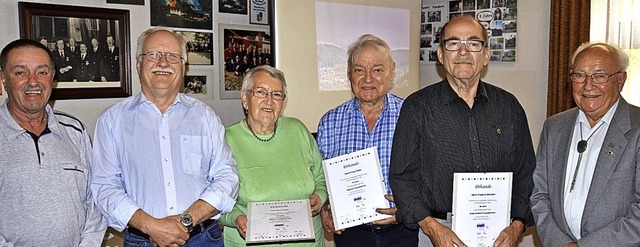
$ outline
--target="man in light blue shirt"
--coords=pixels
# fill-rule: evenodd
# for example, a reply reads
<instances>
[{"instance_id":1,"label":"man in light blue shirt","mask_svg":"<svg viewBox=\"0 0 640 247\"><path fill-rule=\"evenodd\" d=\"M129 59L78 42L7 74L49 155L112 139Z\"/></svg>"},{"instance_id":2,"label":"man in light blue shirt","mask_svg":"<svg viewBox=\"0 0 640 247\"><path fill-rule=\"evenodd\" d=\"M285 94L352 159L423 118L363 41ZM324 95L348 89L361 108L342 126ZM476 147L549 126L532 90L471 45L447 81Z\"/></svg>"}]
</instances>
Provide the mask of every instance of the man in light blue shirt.
<instances>
[{"instance_id":1,"label":"man in light blue shirt","mask_svg":"<svg viewBox=\"0 0 640 247\"><path fill-rule=\"evenodd\" d=\"M185 40L166 28L152 28L142 33L137 42L136 66L140 79L142 92L115 104L104 111L98 119L95 130L93 159L95 170L91 187L100 210L107 217L109 225L119 231L126 230L124 234L125 246L171 246L187 244L193 246L223 246L221 232L217 220L221 213L229 212L235 203L238 186L237 168L229 147L224 140L224 127L215 112L202 102L178 92L183 83L186 59Z\"/></svg>"}]
</instances>

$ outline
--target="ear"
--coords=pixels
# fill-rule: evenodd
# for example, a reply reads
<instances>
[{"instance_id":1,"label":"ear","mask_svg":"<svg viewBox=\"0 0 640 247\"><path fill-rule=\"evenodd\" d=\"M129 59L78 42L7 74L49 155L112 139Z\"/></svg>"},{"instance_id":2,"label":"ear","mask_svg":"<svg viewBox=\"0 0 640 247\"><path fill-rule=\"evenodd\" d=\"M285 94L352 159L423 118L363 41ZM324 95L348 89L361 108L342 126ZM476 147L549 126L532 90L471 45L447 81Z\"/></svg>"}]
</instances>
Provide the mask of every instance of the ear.
<instances>
[{"instance_id":1,"label":"ear","mask_svg":"<svg viewBox=\"0 0 640 247\"><path fill-rule=\"evenodd\" d=\"M240 92L241 96L241 102L242 106L245 111L248 110L248 97L246 92L242 91Z\"/></svg>"},{"instance_id":2,"label":"ear","mask_svg":"<svg viewBox=\"0 0 640 247\"><path fill-rule=\"evenodd\" d=\"M442 49L440 45L439 45L437 49L437 53L438 61L442 64L444 64L443 59Z\"/></svg>"},{"instance_id":3,"label":"ear","mask_svg":"<svg viewBox=\"0 0 640 247\"><path fill-rule=\"evenodd\" d=\"M623 88L627 78L627 73L628 72L624 71L623 72L619 74L617 78L619 86L619 89L617 89L621 92Z\"/></svg>"},{"instance_id":4,"label":"ear","mask_svg":"<svg viewBox=\"0 0 640 247\"><path fill-rule=\"evenodd\" d=\"M490 52L486 46L483 50L484 55L483 53L484 59L483 66L487 66L490 60Z\"/></svg>"},{"instance_id":5,"label":"ear","mask_svg":"<svg viewBox=\"0 0 640 247\"><path fill-rule=\"evenodd\" d=\"M136 68L138 75L140 75L142 64L142 62L140 58L137 58L136 61Z\"/></svg>"}]
</instances>

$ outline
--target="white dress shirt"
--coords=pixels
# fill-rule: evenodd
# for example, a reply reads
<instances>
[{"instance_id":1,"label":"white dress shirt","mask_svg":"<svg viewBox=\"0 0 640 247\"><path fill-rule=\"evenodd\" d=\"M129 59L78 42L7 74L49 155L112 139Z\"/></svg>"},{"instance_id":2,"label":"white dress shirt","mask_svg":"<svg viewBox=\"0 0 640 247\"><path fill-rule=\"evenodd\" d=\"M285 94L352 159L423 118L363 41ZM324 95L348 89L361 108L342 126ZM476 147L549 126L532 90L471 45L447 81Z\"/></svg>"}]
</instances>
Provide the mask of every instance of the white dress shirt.
<instances>
[{"instance_id":1,"label":"white dress shirt","mask_svg":"<svg viewBox=\"0 0 640 247\"><path fill-rule=\"evenodd\" d=\"M565 174L564 199L564 211L565 219L569 226L573 234L577 239L581 239L581 226L582 216L600 151L613 116L618 105L618 100L609 110L592 128L589 123L584 112L579 111L573 132ZM579 154L577 150L577 143L581 140L587 140L587 145L586 149L582 154L582 158L577 173L575 184L572 191L571 186L576 170Z\"/></svg>"},{"instance_id":2,"label":"white dress shirt","mask_svg":"<svg viewBox=\"0 0 640 247\"><path fill-rule=\"evenodd\" d=\"M123 231L133 214L139 208L154 217L159 218L182 213L198 199L202 199L222 213L229 212L235 203L238 191L238 183L237 168L230 149L224 140L224 127L219 118L212 109L200 101L180 93L173 104L163 113L145 97L142 92L113 105L104 111L97 121L94 139L93 163L95 167L91 188L99 208L107 217L109 225L119 231ZM213 219L220 218L218 213Z\"/></svg>"}]
</instances>

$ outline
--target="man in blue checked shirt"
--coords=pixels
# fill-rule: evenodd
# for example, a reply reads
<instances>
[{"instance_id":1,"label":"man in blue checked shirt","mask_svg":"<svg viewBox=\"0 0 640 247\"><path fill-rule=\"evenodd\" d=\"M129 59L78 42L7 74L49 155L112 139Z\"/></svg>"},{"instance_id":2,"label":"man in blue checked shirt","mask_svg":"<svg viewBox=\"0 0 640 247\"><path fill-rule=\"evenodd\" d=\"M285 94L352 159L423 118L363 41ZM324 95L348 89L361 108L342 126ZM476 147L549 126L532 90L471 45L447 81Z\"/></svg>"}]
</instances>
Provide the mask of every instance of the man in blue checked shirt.
<instances>
[{"instance_id":1,"label":"man in blue checked shirt","mask_svg":"<svg viewBox=\"0 0 640 247\"><path fill-rule=\"evenodd\" d=\"M318 129L318 145L324 159L332 158L370 147L377 147L387 194L385 198L391 202L392 208L381 208L376 211L380 213L392 215L393 217L341 230L334 230L329 201L323 206L321 213L324 229L329 232L335 232L334 238L336 246L417 246L418 241L417 232L397 223L395 216L396 209L393 203L393 197L388 181L389 164L394 131L399 114L403 99L390 93L395 75L395 64L389 46L381 39L370 34L366 34L350 45L348 52L348 77L351 83L351 88L355 97L333 109L327 112L320 121Z\"/></svg>"}]
</instances>

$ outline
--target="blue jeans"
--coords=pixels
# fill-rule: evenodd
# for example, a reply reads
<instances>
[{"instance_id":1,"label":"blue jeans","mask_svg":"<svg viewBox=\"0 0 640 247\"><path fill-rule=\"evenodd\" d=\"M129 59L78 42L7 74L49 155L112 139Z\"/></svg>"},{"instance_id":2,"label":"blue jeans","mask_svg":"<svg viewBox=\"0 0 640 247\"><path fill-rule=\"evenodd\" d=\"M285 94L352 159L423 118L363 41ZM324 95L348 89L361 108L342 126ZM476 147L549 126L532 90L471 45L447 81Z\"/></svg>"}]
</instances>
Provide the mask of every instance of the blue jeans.
<instances>
[{"instance_id":1,"label":"blue jeans","mask_svg":"<svg viewBox=\"0 0 640 247\"><path fill-rule=\"evenodd\" d=\"M203 246L212 247L223 247L224 245L222 234L220 227L217 221L216 221L203 231L198 234L193 236L189 238L184 247L199 247ZM151 247L153 246L150 240L136 235L132 234L125 230L124 233L124 247Z\"/></svg>"}]
</instances>

